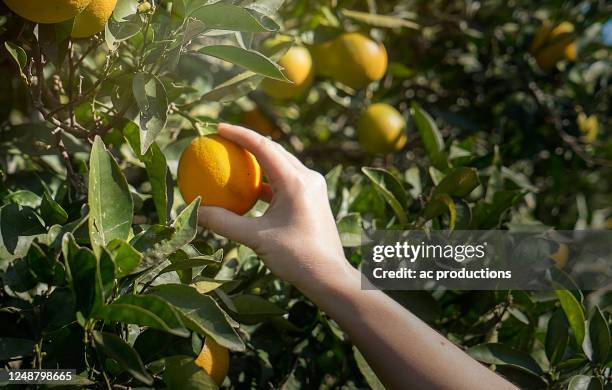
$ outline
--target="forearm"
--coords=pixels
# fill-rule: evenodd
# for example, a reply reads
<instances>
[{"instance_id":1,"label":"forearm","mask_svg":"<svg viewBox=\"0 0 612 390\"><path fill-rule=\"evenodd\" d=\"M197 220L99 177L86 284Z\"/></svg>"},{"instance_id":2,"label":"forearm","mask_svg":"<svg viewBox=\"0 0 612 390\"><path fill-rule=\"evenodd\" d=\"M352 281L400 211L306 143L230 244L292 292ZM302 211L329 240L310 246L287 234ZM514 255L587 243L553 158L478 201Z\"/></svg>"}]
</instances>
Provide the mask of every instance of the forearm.
<instances>
[{"instance_id":1,"label":"forearm","mask_svg":"<svg viewBox=\"0 0 612 390\"><path fill-rule=\"evenodd\" d=\"M515 389L517 388L474 360L407 310L379 290L362 290L359 271L352 269L338 274L337 282L323 287L307 286L303 288L304 292L341 326L346 331L386 386L391 389L419 388L462 389Z\"/></svg>"}]
</instances>

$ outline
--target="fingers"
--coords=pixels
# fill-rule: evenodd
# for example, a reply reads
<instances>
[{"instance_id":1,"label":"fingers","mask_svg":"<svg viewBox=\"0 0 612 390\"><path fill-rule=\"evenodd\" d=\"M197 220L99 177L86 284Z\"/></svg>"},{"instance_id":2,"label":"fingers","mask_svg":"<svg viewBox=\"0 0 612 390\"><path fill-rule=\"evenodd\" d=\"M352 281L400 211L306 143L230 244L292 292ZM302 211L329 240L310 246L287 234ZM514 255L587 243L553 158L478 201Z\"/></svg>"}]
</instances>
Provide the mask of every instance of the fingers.
<instances>
[{"instance_id":1,"label":"fingers","mask_svg":"<svg viewBox=\"0 0 612 390\"><path fill-rule=\"evenodd\" d=\"M242 243L248 246L255 246L255 234L258 230L257 223L257 219L253 218L240 216L223 208L204 206L199 209L198 219L200 224L220 235L232 240Z\"/></svg>"},{"instance_id":2,"label":"fingers","mask_svg":"<svg viewBox=\"0 0 612 390\"><path fill-rule=\"evenodd\" d=\"M299 159L289 152L281 145L277 143L275 143L276 147L280 150L281 154L285 157L290 164L299 171L304 171L302 170L307 169L304 165Z\"/></svg>"},{"instance_id":3,"label":"fingers","mask_svg":"<svg viewBox=\"0 0 612 390\"><path fill-rule=\"evenodd\" d=\"M218 131L220 135L240 145L252 153L257 159L273 185L287 180L293 174L292 170L293 166L288 164L286 159L275 145L275 143L255 132L243 127L222 123L218 125Z\"/></svg>"},{"instance_id":4,"label":"fingers","mask_svg":"<svg viewBox=\"0 0 612 390\"><path fill-rule=\"evenodd\" d=\"M273 197L273 191L270 185L266 183L263 183L262 186L259 198L265 202L270 203Z\"/></svg>"}]
</instances>

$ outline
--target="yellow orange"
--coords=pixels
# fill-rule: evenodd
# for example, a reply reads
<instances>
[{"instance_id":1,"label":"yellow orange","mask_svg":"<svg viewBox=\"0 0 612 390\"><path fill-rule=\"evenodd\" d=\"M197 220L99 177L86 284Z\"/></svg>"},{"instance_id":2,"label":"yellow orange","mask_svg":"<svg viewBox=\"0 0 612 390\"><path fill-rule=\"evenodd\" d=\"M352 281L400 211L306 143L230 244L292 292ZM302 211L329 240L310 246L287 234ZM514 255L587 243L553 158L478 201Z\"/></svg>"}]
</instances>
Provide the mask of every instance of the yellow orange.
<instances>
[{"instance_id":1,"label":"yellow orange","mask_svg":"<svg viewBox=\"0 0 612 390\"><path fill-rule=\"evenodd\" d=\"M327 55L323 54L317 56L321 59L319 68L328 68L328 70L322 69L323 74L327 74L333 79L354 89L360 89L365 87L372 82L379 80L383 77L386 71L388 63L387 53L385 47L381 44L359 33L344 33L336 38L329 46L322 46L321 51L329 53Z\"/></svg>"},{"instance_id":2,"label":"yellow orange","mask_svg":"<svg viewBox=\"0 0 612 390\"><path fill-rule=\"evenodd\" d=\"M71 19L84 10L89 4L91 0L4 0L5 4L15 13L28 20L38 23L59 23Z\"/></svg>"},{"instance_id":3,"label":"yellow orange","mask_svg":"<svg viewBox=\"0 0 612 390\"><path fill-rule=\"evenodd\" d=\"M178 187L186 203L190 203L200 195L202 199L202 205L221 207L242 215L250 210L257 200L261 191L262 181L262 174L260 166L253 155L237 144L218 135L214 134L194 139L181 155L178 170Z\"/></svg>"},{"instance_id":4,"label":"yellow orange","mask_svg":"<svg viewBox=\"0 0 612 390\"><path fill-rule=\"evenodd\" d=\"M569 22L563 22L554 27L549 21L545 21L536 34L530 48L531 54L535 56L537 62L541 69L548 71L555 67L558 62L564 59L571 61L575 61L577 55L576 50L576 46L573 35L574 31L574 25Z\"/></svg>"},{"instance_id":5,"label":"yellow orange","mask_svg":"<svg viewBox=\"0 0 612 390\"><path fill-rule=\"evenodd\" d=\"M311 45L308 48L312 56L314 68L316 73L323 76L330 77L334 72L333 70L338 68L339 58L333 51L333 40L325 42Z\"/></svg>"},{"instance_id":6,"label":"yellow orange","mask_svg":"<svg viewBox=\"0 0 612 390\"><path fill-rule=\"evenodd\" d=\"M86 9L75 17L73 28L71 35L74 38L85 38L102 31L115 8L117 0L91 0L91 1Z\"/></svg>"},{"instance_id":7,"label":"yellow orange","mask_svg":"<svg viewBox=\"0 0 612 390\"><path fill-rule=\"evenodd\" d=\"M229 370L229 351L224 347L218 344L210 338L207 338L203 347L199 355L195 360L195 364L201 367L215 382L219 386L222 384Z\"/></svg>"},{"instance_id":8,"label":"yellow orange","mask_svg":"<svg viewBox=\"0 0 612 390\"><path fill-rule=\"evenodd\" d=\"M569 258L569 248L567 244L563 243L558 243L558 248L554 253L549 256L554 261L557 268L562 269L566 266Z\"/></svg>"},{"instance_id":9,"label":"yellow orange","mask_svg":"<svg viewBox=\"0 0 612 390\"><path fill-rule=\"evenodd\" d=\"M284 74L291 82L287 82L266 78L262 83L262 88L265 93L274 98L281 99L290 99L303 94L310 86L314 76L312 59L310 53L306 48L299 46L294 46L288 50L278 62L283 69Z\"/></svg>"},{"instance_id":10,"label":"yellow orange","mask_svg":"<svg viewBox=\"0 0 612 390\"><path fill-rule=\"evenodd\" d=\"M381 153L389 153L397 151L404 147L407 141L407 137L405 131L406 123L404 118L396 109L389 105L384 103L377 103L369 106L361 116L358 125L358 138L359 142L364 149L370 153L374 154Z\"/></svg>"},{"instance_id":11,"label":"yellow orange","mask_svg":"<svg viewBox=\"0 0 612 390\"><path fill-rule=\"evenodd\" d=\"M597 139L599 132L599 124L597 116L593 115L588 116L582 112L578 114L577 121L578 126L580 131L584 134L581 138L581 140L587 143L592 143Z\"/></svg>"}]
</instances>

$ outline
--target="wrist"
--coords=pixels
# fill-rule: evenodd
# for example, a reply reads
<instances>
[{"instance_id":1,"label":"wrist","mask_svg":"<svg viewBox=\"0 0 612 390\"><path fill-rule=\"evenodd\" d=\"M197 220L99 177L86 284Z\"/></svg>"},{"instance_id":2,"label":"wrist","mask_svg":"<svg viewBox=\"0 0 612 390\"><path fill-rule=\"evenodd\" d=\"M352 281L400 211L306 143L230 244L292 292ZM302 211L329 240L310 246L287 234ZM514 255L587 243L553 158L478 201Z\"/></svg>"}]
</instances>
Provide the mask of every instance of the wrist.
<instances>
[{"instance_id":1,"label":"wrist","mask_svg":"<svg viewBox=\"0 0 612 390\"><path fill-rule=\"evenodd\" d=\"M310 283L306 283L301 286L297 286L301 292L318 305L325 309L333 302L339 302L352 291L360 288L360 281L361 275L360 271L352 266L346 259L336 262L339 266L332 269L325 269L322 275L316 277Z\"/></svg>"}]
</instances>

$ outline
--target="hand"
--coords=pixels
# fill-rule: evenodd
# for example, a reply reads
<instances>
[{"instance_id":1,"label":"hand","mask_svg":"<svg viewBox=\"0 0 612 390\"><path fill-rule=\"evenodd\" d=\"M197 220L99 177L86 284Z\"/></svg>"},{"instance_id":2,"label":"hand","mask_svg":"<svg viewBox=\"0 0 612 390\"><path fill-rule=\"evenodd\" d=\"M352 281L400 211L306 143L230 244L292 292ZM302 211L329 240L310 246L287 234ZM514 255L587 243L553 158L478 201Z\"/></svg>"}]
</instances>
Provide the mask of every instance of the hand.
<instances>
[{"instance_id":1,"label":"hand","mask_svg":"<svg viewBox=\"0 0 612 390\"><path fill-rule=\"evenodd\" d=\"M246 128L221 123L217 128L220 135L235 142L251 152L258 160L270 183L264 185L261 198L271 204L263 216L256 218L240 216L225 209L206 206L201 207L199 217L200 223L221 235L249 246L259 255L275 275L291 283L304 292L336 283L337 278L350 275L354 270L346 260L327 196L326 181L322 175L306 167L294 156L288 152L280 145Z\"/></svg>"}]
</instances>

